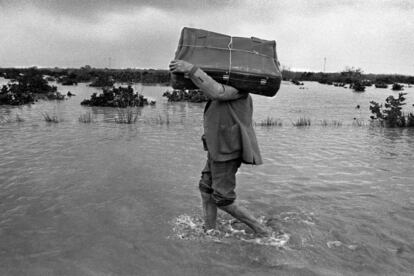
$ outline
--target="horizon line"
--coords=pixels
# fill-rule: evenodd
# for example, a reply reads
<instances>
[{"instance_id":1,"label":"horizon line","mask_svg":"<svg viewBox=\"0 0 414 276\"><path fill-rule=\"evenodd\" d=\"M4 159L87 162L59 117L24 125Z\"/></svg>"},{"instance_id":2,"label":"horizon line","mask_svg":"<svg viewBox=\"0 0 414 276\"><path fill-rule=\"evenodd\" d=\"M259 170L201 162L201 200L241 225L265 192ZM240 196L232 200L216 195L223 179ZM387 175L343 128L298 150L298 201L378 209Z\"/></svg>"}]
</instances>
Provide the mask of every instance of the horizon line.
<instances>
[{"instance_id":1,"label":"horizon line","mask_svg":"<svg viewBox=\"0 0 414 276\"><path fill-rule=\"evenodd\" d=\"M169 71L169 69L155 68L146 68L130 67L122 68L94 67L87 64L79 67L62 67L54 66L56 67L40 66L35 65L29 66L20 66L4 67L0 67L0 69L28 69L32 68L41 69L49 69L54 70L61 69L65 70L76 69L80 69L83 67L89 66L91 69L106 70L150 70ZM312 73L316 73L329 74L340 73L344 71L326 71L328 72L309 70L305 70L299 69L301 70L287 69L280 69L281 72L286 71L288 72L303 73L307 72ZM414 77L414 75L412 75L401 73L380 73L364 72L362 69L363 75L396 75L403 76Z\"/></svg>"}]
</instances>

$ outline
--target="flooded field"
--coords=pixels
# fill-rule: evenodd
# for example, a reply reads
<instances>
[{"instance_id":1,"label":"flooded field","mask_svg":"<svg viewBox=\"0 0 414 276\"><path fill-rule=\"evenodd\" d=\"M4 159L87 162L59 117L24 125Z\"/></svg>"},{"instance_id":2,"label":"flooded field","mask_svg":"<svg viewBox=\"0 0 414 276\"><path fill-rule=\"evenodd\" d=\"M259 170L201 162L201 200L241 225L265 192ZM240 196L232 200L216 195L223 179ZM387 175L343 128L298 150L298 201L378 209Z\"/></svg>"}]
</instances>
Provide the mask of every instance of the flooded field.
<instances>
[{"instance_id":1,"label":"flooded field","mask_svg":"<svg viewBox=\"0 0 414 276\"><path fill-rule=\"evenodd\" d=\"M369 117L369 101L383 102L388 95L399 95L389 89L368 88L365 93L355 93L348 89L305 82L305 90L285 82L275 98L254 96L254 121L259 122L269 116L282 120L282 127L255 127L264 162L262 166L242 166L238 174L238 200L275 231L272 240L256 240L241 226L234 226L227 215L221 214L219 221L221 232L215 235L207 235L201 232L201 215L198 182L206 157L201 144L203 104L185 103L169 103L162 95L169 87L135 85L134 89L157 101L156 105L141 108L138 121L133 125L115 124L117 109L80 106L80 102L98 90L83 84L76 86L58 86L61 93L71 92L77 95L65 101L40 101L33 105L20 107L0 106L0 118L15 118L17 113L24 122L1 122L0 127L0 275L411 275L414 271L414 129L388 129L354 125L355 118L367 124ZM301 117L311 118L311 127L295 127L291 124ZM61 123L45 123L41 112L57 115ZM79 123L78 117L91 111L94 120L91 124ZM406 88L408 109L413 109L414 88ZM322 126L324 121L341 121L341 126Z\"/></svg>"}]
</instances>

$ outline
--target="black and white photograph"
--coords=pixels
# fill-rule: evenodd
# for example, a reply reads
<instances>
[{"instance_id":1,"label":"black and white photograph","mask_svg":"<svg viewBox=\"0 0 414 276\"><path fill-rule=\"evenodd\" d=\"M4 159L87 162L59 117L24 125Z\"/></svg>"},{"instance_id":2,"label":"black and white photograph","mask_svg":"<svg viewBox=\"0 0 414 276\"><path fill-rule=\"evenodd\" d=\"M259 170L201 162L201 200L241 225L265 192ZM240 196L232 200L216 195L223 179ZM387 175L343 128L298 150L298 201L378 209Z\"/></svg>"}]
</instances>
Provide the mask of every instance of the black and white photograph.
<instances>
[{"instance_id":1,"label":"black and white photograph","mask_svg":"<svg viewBox=\"0 0 414 276\"><path fill-rule=\"evenodd\" d=\"M0 0L0 276L11 276L84 276L200 276L221 275L283 276L414 275L414 0Z\"/></svg>"}]
</instances>

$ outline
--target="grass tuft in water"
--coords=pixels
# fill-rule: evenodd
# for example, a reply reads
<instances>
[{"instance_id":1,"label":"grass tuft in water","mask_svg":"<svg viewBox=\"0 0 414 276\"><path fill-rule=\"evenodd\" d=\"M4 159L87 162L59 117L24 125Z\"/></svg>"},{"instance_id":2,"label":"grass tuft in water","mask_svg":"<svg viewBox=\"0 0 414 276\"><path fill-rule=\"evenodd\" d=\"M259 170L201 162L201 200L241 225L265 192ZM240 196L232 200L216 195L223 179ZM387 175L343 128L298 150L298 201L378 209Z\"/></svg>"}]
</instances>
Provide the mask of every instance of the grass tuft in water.
<instances>
[{"instance_id":1,"label":"grass tuft in water","mask_svg":"<svg viewBox=\"0 0 414 276\"><path fill-rule=\"evenodd\" d=\"M293 126L300 127L306 126L310 126L311 124L311 120L308 118L303 117L299 118L296 122L292 122Z\"/></svg>"},{"instance_id":2,"label":"grass tuft in water","mask_svg":"<svg viewBox=\"0 0 414 276\"><path fill-rule=\"evenodd\" d=\"M25 121L22 117L21 118L19 114L16 114L16 122L24 122Z\"/></svg>"},{"instance_id":3,"label":"grass tuft in water","mask_svg":"<svg viewBox=\"0 0 414 276\"><path fill-rule=\"evenodd\" d=\"M20 116L19 114L16 114L15 119L12 119L14 118L8 115L4 116L0 115L0 124L4 124L13 123L17 122L18 123L26 121L21 117Z\"/></svg>"},{"instance_id":4,"label":"grass tuft in water","mask_svg":"<svg viewBox=\"0 0 414 276\"><path fill-rule=\"evenodd\" d=\"M0 115L0 123L3 124L11 123L12 121L10 117L11 116L4 116Z\"/></svg>"},{"instance_id":5,"label":"grass tuft in water","mask_svg":"<svg viewBox=\"0 0 414 276\"><path fill-rule=\"evenodd\" d=\"M368 124L364 121L360 119L354 118L353 123L352 121L352 126L359 127L363 127L367 125Z\"/></svg>"},{"instance_id":6,"label":"grass tuft in water","mask_svg":"<svg viewBox=\"0 0 414 276\"><path fill-rule=\"evenodd\" d=\"M268 116L267 118L263 120L258 123L254 123L257 124L255 125L268 127L275 126L282 126L283 124L281 119L273 118Z\"/></svg>"},{"instance_id":7,"label":"grass tuft in water","mask_svg":"<svg viewBox=\"0 0 414 276\"><path fill-rule=\"evenodd\" d=\"M86 112L88 113L82 114L78 117L79 122L84 123L92 123L93 121L92 115L91 112Z\"/></svg>"},{"instance_id":8,"label":"grass tuft in water","mask_svg":"<svg viewBox=\"0 0 414 276\"><path fill-rule=\"evenodd\" d=\"M168 125L170 124L170 120L169 115L168 113L165 113L165 119L163 116L159 114L157 118L155 118L155 123L159 125Z\"/></svg>"},{"instance_id":9,"label":"grass tuft in water","mask_svg":"<svg viewBox=\"0 0 414 276\"><path fill-rule=\"evenodd\" d=\"M46 112L43 112L42 115L45 121L45 122L52 123L59 123L60 121L56 115L50 115Z\"/></svg>"},{"instance_id":10,"label":"grass tuft in water","mask_svg":"<svg viewBox=\"0 0 414 276\"><path fill-rule=\"evenodd\" d=\"M328 126L335 127L340 127L342 126L342 122L337 120L327 121L329 120L322 120L321 122L321 126L326 127L330 127Z\"/></svg>"},{"instance_id":11,"label":"grass tuft in water","mask_svg":"<svg viewBox=\"0 0 414 276\"><path fill-rule=\"evenodd\" d=\"M136 108L126 107L128 108L118 108L117 113L118 113L116 119L115 117L115 122L119 124L131 124L136 123L137 119L140 114L139 110Z\"/></svg>"}]
</instances>

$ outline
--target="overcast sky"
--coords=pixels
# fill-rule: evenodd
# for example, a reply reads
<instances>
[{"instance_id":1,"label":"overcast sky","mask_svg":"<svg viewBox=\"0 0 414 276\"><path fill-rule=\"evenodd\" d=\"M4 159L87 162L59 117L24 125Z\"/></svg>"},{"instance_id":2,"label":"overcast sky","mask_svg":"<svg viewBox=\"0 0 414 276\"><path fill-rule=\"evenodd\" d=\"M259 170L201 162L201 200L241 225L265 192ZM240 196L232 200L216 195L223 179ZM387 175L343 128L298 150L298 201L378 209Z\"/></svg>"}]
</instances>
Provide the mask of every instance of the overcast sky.
<instances>
[{"instance_id":1,"label":"overcast sky","mask_svg":"<svg viewBox=\"0 0 414 276\"><path fill-rule=\"evenodd\" d=\"M94 67L128 68L155 68L166 69L175 52L181 29L186 26L205 29L235 36L253 36L276 41L280 64L295 70L322 71L326 57L326 71L341 71L347 66L360 67L366 73L397 73L414 75L414 0L396 0L392 1L374 0L237 0L158 0L152 1L110 0L42 0L23 1L0 0L0 67L20 66L61 67L80 67L88 64Z\"/></svg>"}]
</instances>

